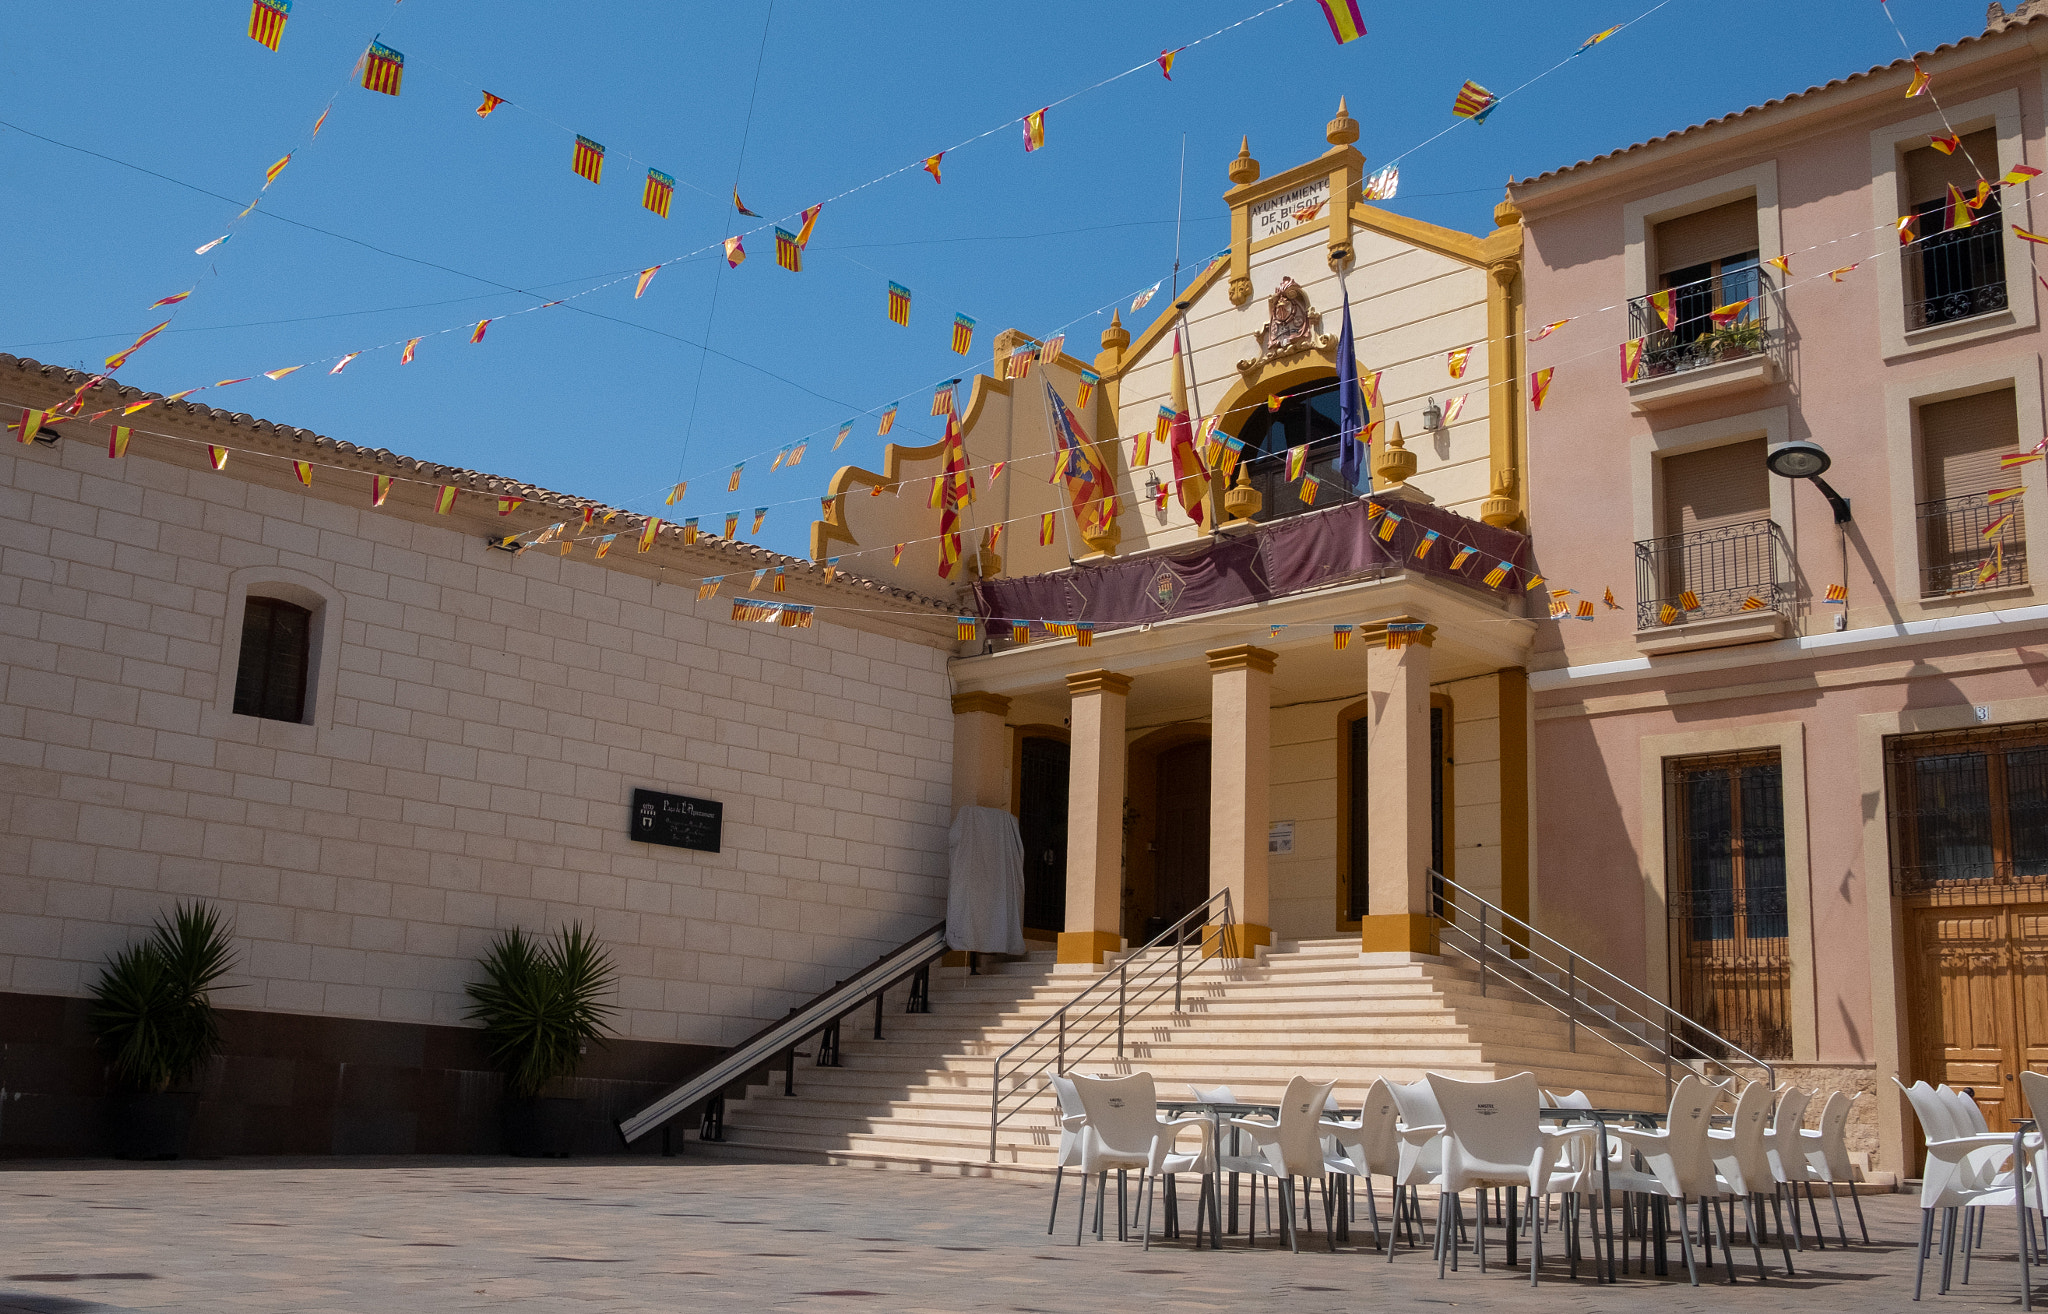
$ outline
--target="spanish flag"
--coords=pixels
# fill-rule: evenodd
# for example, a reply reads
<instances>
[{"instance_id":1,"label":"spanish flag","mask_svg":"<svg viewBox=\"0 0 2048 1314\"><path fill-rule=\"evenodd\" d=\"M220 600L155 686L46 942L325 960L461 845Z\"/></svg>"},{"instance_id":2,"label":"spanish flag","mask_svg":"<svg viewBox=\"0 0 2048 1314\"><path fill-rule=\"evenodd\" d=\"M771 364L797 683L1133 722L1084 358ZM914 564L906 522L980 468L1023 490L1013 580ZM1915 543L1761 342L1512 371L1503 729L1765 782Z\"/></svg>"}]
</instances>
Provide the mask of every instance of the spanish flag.
<instances>
[{"instance_id":1,"label":"spanish flag","mask_svg":"<svg viewBox=\"0 0 2048 1314\"><path fill-rule=\"evenodd\" d=\"M1337 44L1344 44L1368 35L1356 0L1319 0Z\"/></svg>"},{"instance_id":2,"label":"spanish flag","mask_svg":"<svg viewBox=\"0 0 2048 1314\"><path fill-rule=\"evenodd\" d=\"M372 483L372 507L381 507L387 498L395 481L393 477L373 474Z\"/></svg>"},{"instance_id":3,"label":"spanish flag","mask_svg":"<svg viewBox=\"0 0 2048 1314\"><path fill-rule=\"evenodd\" d=\"M248 31L248 36L273 51L277 51L290 9L290 0L253 0Z\"/></svg>"},{"instance_id":4,"label":"spanish flag","mask_svg":"<svg viewBox=\"0 0 2048 1314\"><path fill-rule=\"evenodd\" d=\"M207 449L210 462L216 471L222 470L227 462L231 450L222 446L208 445Z\"/></svg>"},{"instance_id":5,"label":"spanish flag","mask_svg":"<svg viewBox=\"0 0 2048 1314\"><path fill-rule=\"evenodd\" d=\"M1304 474L1308 447L1304 444L1289 448L1286 457L1286 480L1292 482L1301 479Z\"/></svg>"},{"instance_id":6,"label":"spanish flag","mask_svg":"<svg viewBox=\"0 0 2048 1314\"><path fill-rule=\"evenodd\" d=\"M815 223L822 208L822 203L818 203L802 211L799 216L801 221L796 240L799 249L806 248L812 236Z\"/></svg>"},{"instance_id":7,"label":"spanish flag","mask_svg":"<svg viewBox=\"0 0 2048 1314\"><path fill-rule=\"evenodd\" d=\"M423 339L416 337L406 342L402 351L400 362L401 365L412 363L418 343Z\"/></svg>"},{"instance_id":8,"label":"spanish flag","mask_svg":"<svg viewBox=\"0 0 2048 1314\"><path fill-rule=\"evenodd\" d=\"M311 487L313 468L311 462L301 461L293 461L294 473L303 486Z\"/></svg>"},{"instance_id":9,"label":"spanish flag","mask_svg":"<svg viewBox=\"0 0 2048 1314\"><path fill-rule=\"evenodd\" d=\"M490 319L486 318L477 322L473 330L470 340L471 344L480 343L483 339Z\"/></svg>"},{"instance_id":10,"label":"spanish flag","mask_svg":"<svg viewBox=\"0 0 2048 1314\"><path fill-rule=\"evenodd\" d=\"M1453 350L1447 354L1449 376L1454 379L1462 378L1466 370L1468 360L1472 347L1466 347Z\"/></svg>"},{"instance_id":11,"label":"spanish flag","mask_svg":"<svg viewBox=\"0 0 2048 1314\"><path fill-rule=\"evenodd\" d=\"M1633 382L1639 374L1646 344L1646 338L1637 338L1620 343L1620 364L1622 380L1626 382Z\"/></svg>"},{"instance_id":12,"label":"spanish flag","mask_svg":"<svg viewBox=\"0 0 2048 1314\"><path fill-rule=\"evenodd\" d=\"M1043 147L1045 140L1045 115L1050 107L1046 107L1025 116L1022 127L1024 146L1027 153Z\"/></svg>"},{"instance_id":13,"label":"spanish flag","mask_svg":"<svg viewBox=\"0 0 2048 1314\"><path fill-rule=\"evenodd\" d=\"M577 135L573 149L572 166L574 172L594 183L600 183L605 151L602 145L586 137Z\"/></svg>"},{"instance_id":14,"label":"spanish flag","mask_svg":"<svg viewBox=\"0 0 2048 1314\"><path fill-rule=\"evenodd\" d=\"M674 186L674 177L650 167L643 192L643 208L653 212L666 219L669 215Z\"/></svg>"},{"instance_id":15,"label":"spanish flag","mask_svg":"<svg viewBox=\"0 0 2048 1314\"><path fill-rule=\"evenodd\" d=\"M1044 512L1040 518L1040 526L1039 541L1041 546L1051 546L1054 539L1056 520L1056 512Z\"/></svg>"},{"instance_id":16,"label":"spanish flag","mask_svg":"<svg viewBox=\"0 0 2048 1314\"><path fill-rule=\"evenodd\" d=\"M1648 295L1646 300L1665 330L1671 330L1675 324L1675 290L1668 289Z\"/></svg>"},{"instance_id":17,"label":"spanish flag","mask_svg":"<svg viewBox=\"0 0 2048 1314\"><path fill-rule=\"evenodd\" d=\"M637 550L642 553L649 551L657 540L658 534L663 522L660 518L650 518L644 526L637 545Z\"/></svg>"},{"instance_id":18,"label":"spanish flag","mask_svg":"<svg viewBox=\"0 0 2048 1314\"><path fill-rule=\"evenodd\" d=\"M362 86L366 89L394 96L399 95L403 69L403 54L374 40L364 54L359 64Z\"/></svg>"},{"instance_id":19,"label":"spanish flag","mask_svg":"<svg viewBox=\"0 0 2048 1314\"><path fill-rule=\"evenodd\" d=\"M735 268L746 259L746 253L744 249L742 237L734 236L724 239L724 249L729 268Z\"/></svg>"},{"instance_id":20,"label":"spanish flag","mask_svg":"<svg viewBox=\"0 0 2048 1314\"><path fill-rule=\"evenodd\" d=\"M641 270L636 283L635 299L640 299L648 285L662 266L658 265Z\"/></svg>"},{"instance_id":21,"label":"spanish flag","mask_svg":"<svg viewBox=\"0 0 2048 1314\"><path fill-rule=\"evenodd\" d=\"M936 184L942 183L941 162L945 152L941 151L933 156L926 158L922 163L921 168L932 176Z\"/></svg>"},{"instance_id":22,"label":"spanish flag","mask_svg":"<svg viewBox=\"0 0 2048 1314\"><path fill-rule=\"evenodd\" d=\"M1944 229L1949 230L1967 228L1973 225L1973 209L1968 200L1955 185L1951 184L1947 188L1947 200Z\"/></svg>"},{"instance_id":23,"label":"spanish flag","mask_svg":"<svg viewBox=\"0 0 2048 1314\"><path fill-rule=\"evenodd\" d=\"M118 459L125 456L131 434L130 427L117 425L111 427L108 454L110 458ZM308 473L303 482L310 483L310 467L308 467Z\"/></svg>"},{"instance_id":24,"label":"spanish flag","mask_svg":"<svg viewBox=\"0 0 2048 1314\"><path fill-rule=\"evenodd\" d=\"M503 98L486 91L481 92L483 98L475 112L479 118L487 118L503 102Z\"/></svg>"},{"instance_id":25,"label":"spanish flag","mask_svg":"<svg viewBox=\"0 0 2048 1314\"><path fill-rule=\"evenodd\" d=\"M435 507L437 513L446 514L450 512L456 500L458 489L453 485L442 485L438 490Z\"/></svg>"},{"instance_id":26,"label":"spanish flag","mask_svg":"<svg viewBox=\"0 0 2048 1314\"><path fill-rule=\"evenodd\" d=\"M1554 372L1554 367L1546 367L1532 373L1530 380L1530 397L1532 409L1540 411L1544 405Z\"/></svg>"},{"instance_id":27,"label":"spanish flag","mask_svg":"<svg viewBox=\"0 0 2048 1314\"><path fill-rule=\"evenodd\" d=\"M33 442L49 412L41 409L23 409L16 427L19 443L26 444Z\"/></svg>"},{"instance_id":28,"label":"spanish flag","mask_svg":"<svg viewBox=\"0 0 2048 1314\"><path fill-rule=\"evenodd\" d=\"M498 500L498 513L501 517L506 516L523 505L525 498L514 496L500 496Z\"/></svg>"},{"instance_id":29,"label":"spanish flag","mask_svg":"<svg viewBox=\"0 0 2048 1314\"><path fill-rule=\"evenodd\" d=\"M743 215L750 217L761 217L746 207L735 187L733 193L733 203L736 210Z\"/></svg>"}]
</instances>

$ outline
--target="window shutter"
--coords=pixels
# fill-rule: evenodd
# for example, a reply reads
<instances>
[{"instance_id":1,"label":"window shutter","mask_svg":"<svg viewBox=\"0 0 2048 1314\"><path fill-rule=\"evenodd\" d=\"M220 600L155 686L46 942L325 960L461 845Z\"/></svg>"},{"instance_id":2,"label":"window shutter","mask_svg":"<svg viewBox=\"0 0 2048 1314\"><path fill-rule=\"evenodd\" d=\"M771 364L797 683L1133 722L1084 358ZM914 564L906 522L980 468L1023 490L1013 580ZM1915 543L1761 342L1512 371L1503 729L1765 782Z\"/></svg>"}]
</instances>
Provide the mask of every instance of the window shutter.
<instances>
[{"instance_id":1,"label":"window shutter","mask_svg":"<svg viewBox=\"0 0 2048 1314\"><path fill-rule=\"evenodd\" d=\"M1654 230L1656 269L1661 274L1759 250L1755 198L1745 198L1657 224Z\"/></svg>"},{"instance_id":2,"label":"window shutter","mask_svg":"<svg viewBox=\"0 0 2048 1314\"><path fill-rule=\"evenodd\" d=\"M310 652L311 611L276 599L249 597L246 601L233 709L236 714L293 722L303 720Z\"/></svg>"},{"instance_id":3,"label":"window shutter","mask_svg":"<svg viewBox=\"0 0 2048 1314\"><path fill-rule=\"evenodd\" d=\"M1963 148L1953 155L1945 155L1926 145L1905 153L1905 168L1909 203L1913 206L1944 198L1950 184L1969 194L1974 193L1980 168L1987 178L1995 180L1999 175L1997 142L1994 130L1987 128L1962 136Z\"/></svg>"},{"instance_id":4,"label":"window shutter","mask_svg":"<svg viewBox=\"0 0 2048 1314\"><path fill-rule=\"evenodd\" d=\"M1765 464L1766 440L1757 438L1663 458L1664 504L1663 535L1690 534L1766 519L1769 515L1769 474Z\"/></svg>"},{"instance_id":5,"label":"window shutter","mask_svg":"<svg viewBox=\"0 0 2048 1314\"><path fill-rule=\"evenodd\" d=\"M1999 456L2018 447L2018 431L2014 390L2008 388L1926 405L1919 409L1924 500L1934 502L1985 491L2017 479L2000 471Z\"/></svg>"}]
</instances>

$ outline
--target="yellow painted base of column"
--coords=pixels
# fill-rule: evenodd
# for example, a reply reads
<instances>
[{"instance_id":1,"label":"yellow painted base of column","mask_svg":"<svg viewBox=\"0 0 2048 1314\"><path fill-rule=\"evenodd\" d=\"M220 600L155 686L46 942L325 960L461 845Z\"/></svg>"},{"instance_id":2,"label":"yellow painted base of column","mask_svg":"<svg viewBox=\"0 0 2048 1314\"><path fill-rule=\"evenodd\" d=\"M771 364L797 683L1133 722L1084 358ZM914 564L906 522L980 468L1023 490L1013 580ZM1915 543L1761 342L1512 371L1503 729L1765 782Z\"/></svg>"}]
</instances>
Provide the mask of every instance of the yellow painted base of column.
<instances>
[{"instance_id":1,"label":"yellow painted base of column","mask_svg":"<svg viewBox=\"0 0 2048 1314\"><path fill-rule=\"evenodd\" d=\"M1271 928L1252 924L1236 923L1227 927L1209 926L1204 929L1203 952L1204 958L1220 956L1239 958L1253 958L1258 947L1271 945L1273 938Z\"/></svg>"},{"instance_id":2,"label":"yellow painted base of column","mask_svg":"<svg viewBox=\"0 0 2048 1314\"><path fill-rule=\"evenodd\" d=\"M1436 919L1427 915L1411 914L1369 915L1361 919L1361 952L1402 952L1434 955L1439 952Z\"/></svg>"},{"instance_id":3,"label":"yellow painted base of column","mask_svg":"<svg viewBox=\"0 0 2048 1314\"><path fill-rule=\"evenodd\" d=\"M1110 932L1090 931L1086 932L1061 932L1057 941L1056 962L1063 963L1101 964L1105 954L1118 951L1122 946L1121 936Z\"/></svg>"}]
</instances>

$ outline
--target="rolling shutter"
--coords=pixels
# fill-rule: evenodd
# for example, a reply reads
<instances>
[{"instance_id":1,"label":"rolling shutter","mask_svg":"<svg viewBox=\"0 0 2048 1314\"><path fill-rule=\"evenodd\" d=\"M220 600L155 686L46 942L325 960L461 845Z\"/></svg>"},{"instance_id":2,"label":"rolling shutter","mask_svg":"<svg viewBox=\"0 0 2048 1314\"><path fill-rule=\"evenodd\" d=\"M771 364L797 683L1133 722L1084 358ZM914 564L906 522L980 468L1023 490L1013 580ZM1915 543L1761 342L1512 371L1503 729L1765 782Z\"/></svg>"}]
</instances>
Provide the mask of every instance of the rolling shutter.
<instances>
[{"instance_id":1,"label":"rolling shutter","mask_svg":"<svg viewBox=\"0 0 2048 1314\"><path fill-rule=\"evenodd\" d=\"M1696 533L1766 519L1769 515L1769 474L1765 464L1766 440L1757 438L1664 458L1661 465L1664 484L1663 535Z\"/></svg>"}]
</instances>

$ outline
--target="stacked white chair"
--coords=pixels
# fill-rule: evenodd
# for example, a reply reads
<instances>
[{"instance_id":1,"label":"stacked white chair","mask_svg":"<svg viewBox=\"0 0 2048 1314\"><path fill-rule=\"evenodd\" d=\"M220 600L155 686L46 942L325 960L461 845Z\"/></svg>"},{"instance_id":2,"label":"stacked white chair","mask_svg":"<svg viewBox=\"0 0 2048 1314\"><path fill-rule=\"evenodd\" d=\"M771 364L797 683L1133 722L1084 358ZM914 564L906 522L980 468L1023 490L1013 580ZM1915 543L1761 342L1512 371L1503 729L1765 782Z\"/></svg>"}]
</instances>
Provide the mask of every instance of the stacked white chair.
<instances>
[{"instance_id":1,"label":"stacked white chair","mask_svg":"<svg viewBox=\"0 0 2048 1314\"><path fill-rule=\"evenodd\" d=\"M1738 1097L1729 1131L1709 1130L1710 1149L1721 1192L1744 1203L1746 1231L1755 1259L1759 1281L1766 1277L1759 1235L1758 1204L1767 1186L1775 1193L1776 1181L1769 1154L1765 1121L1771 1109L1771 1091L1763 1082L1751 1082ZM1781 1228L1779 1238L1788 1277L1794 1273L1790 1253ZM1722 1229L1719 1200L1713 1207L1717 1229Z\"/></svg>"},{"instance_id":2,"label":"stacked white chair","mask_svg":"<svg viewBox=\"0 0 2048 1314\"><path fill-rule=\"evenodd\" d=\"M1155 1083L1150 1073L1137 1073L1124 1077L1078 1077L1073 1082L1085 1115L1081 1144L1082 1194L1075 1242L1079 1246L1085 1222L1088 1178L1097 1178L1099 1214L1102 1210L1109 1170L1141 1172L1141 1196L1162 1172L1202 1171L1208 1153L1183 1156L1172 1152L1181 1128L1202 1125L1206 1120L1193 1114L1169 1119L1158 1114ZM1144 1227L1147 1247L1150 1240L1150 1196L1146 1194ZM1120 1237L1124 1221L1119 1210Z\"/></svg>"},{"instance_id":3,"label":"stacked white chair","mask_svg":"<svg viewBox=\"0 0 2048 1314\"><path fill-rule=\"evenodd\" d=\"M1425 1079L1443 1121L1440 1145L1438 1253L1440 1277L1452 1246L1443 1225L1446 1196L1454 1217L1463 1190L1479 1189L1473 1240L1481 1272L1485 1267L1485 1189L1500 1188L1527 1190L1532 1209L1548 1196L1584 1194L1598 1185L1587 1180L1586 1166L1598 1163L1594 1128L1544 1128L1539 1121L1539 1091L1534 1074L1526 1072L1500 1081L1466 1082L1430 1073ZM1539 1282L1542 1228L1532 1231L1530 1285ZM1580 1167L1566 1167L1567 1159L1575 1159ZM1574 1146L1576 1153L1568 1157L1565 1147Z\"/></svg>"},{"instance_id":4,"label":"stacked white chair","mask_svg":"<svg viewBox=\"0 0 2048 1314\"><path fill-rule=\"evenodd\" d=\"M2012 1136L1964 1131L1956 1120L1956 1110L1923 1080L1908 1087L1894 1078L1908 1098L1919 1121L1926 1146L1921 1195L1923 1217L1914 1292L1916 1302L1921 1297L1926 1261L1932 1246L1937 1210L1943 1211L1943 1260L1939 1294L1946 1294L1952 1282L1958 1215L1968 1210L2007 1206L2015 1208L2019 1224L2022 1309L2031 1309L2030 1272L2031 1229L2024 1186L2024 1158L2007 1170L2014 1146Z\"/></svg>"},{"instance_id":5,"label":"stacked white chair","mask_svg":"<svg viewBox=\"0 0 2048 1314\"><path fill-rule=\"evenodd\" d=\"M1399 1114L1396 1129L1398 1138L1395 1177L1396 1215L1395 1224L1398 1229L1404 1208L1411 1219L1419 1217L1419 1186L1438 1184L1441 1180L1443 1116L1427 1080L1407 1084L1389 1083ZM1440 1234L1446 1222L1440 1212L1436 1228ZM1387 1251L1389 1263L1394 1258L1391 1244Z\"/></svg>"},{"instance_id":6,"label":"stacked white chair","mask_svg":"<svg viewBox=\"0 0 2048 1314\"><path fill-rule=\"evenodd\" d=\"M1722 1190L1710 1152L1709 1131L1712 1108L1726 1089L1690 1074L1679 1082L1671 1098L1666 1127L1658 1131L1614 1126L1608 1131L1625 1149L1641 1157L1643 1168L1618 1163L1609 1167L1611 1189L1663 1198L1676 1203L1684 1257L1692 1284L1698 1286L1698 1269L1690 1227L1686 1220L1687 1205L1699 1200L1702 1220L1706 1217L1705 1201ZM1725 1234L1722 1238L1724 1260L1728 1255Z\"/></svg>"},{"instance_id":7,"label":"stacked white chair","mask_svg":"<svg viewBox=\"0 0 2048 1314\"><path fill-rule=\"evenodd\" d=\"M1385 1249L1387 1243L1382 1233L1372 1182L1374 1175L1395 1179L1399 1166L1398 1110L1390 1084L1380 1077L1369 1086L1358 1119L1332 1122L1334 1148L1326 1151L1326 1172L1341 1181L1362 1181L1376 1248ZM1398 1186L1395 1196L1398 1216Z\"/></svg>"},{"instance_id":8,"label":"stacked white chair","mask_svg":"<svg viewBox=\"0 0 2048 1314\"><path fill-rule=\"evenodd\" d=\"M1813 1092L1789 1086L1780 1089L1777 1107L1771 1124L1764 1132L1765 1150L1772 1177L1779 1193L1789 1195L1795 1248L1803 1252L1804 1248L1798 1205L1797 1185L1802 1182L1810 1183L1802 1121ZM1783 1219L1780 1212L1778 1225L1782 1235Z\"/></svg>"},{"instance_id":9,"label":"stacked white chair","mask_svg":"<svg viewBox=\"0 0 2048 1314\"><path fill-rule=\"evenodd\" d=\"M1254 1150L1247 1155L1225 1157L1225 1170L1250 1174L1257 1178L1273 1179L1278 1187L1284 1220L1283 1233L1291 1248L1299 1253L1294 1193L1294 1179L1316 1180L1326 1176L1322 1113L1335 1082L1317 1084L1299 1076L1290 1079L1282 1100L1277 1123L1254 1118L1232 1118L1231 1127L1250 1135ZM1255 1239L1256 1207L1252 1214ZM1327 1185L1324 1200L1328 1214Z\"/></svg>"},{"instance_id":10,"label":"stacked white chair","mask_svg":"<svg viewBox=\"0 0 2048 1314\"><path fill-rule=\"evenodd\" d=\"M1086 1122L1086 1115L1072 1079L1054 1074L1047 1079L1058 1101L1060 1112L1060 1137L1053 1194L1048 1223L1048 1236L1053 1232L1064 1170L1081 1167L1082 1130Z\"/></svg>"}]
</instances>

